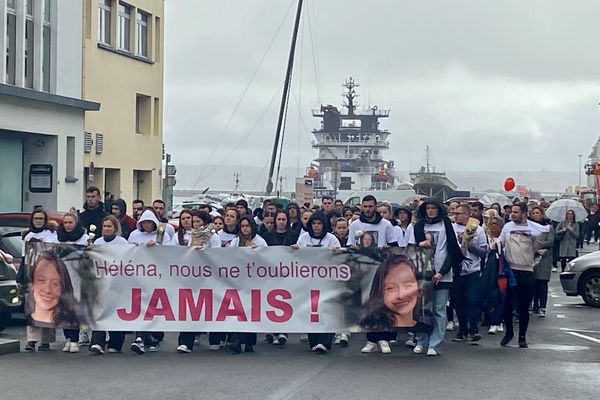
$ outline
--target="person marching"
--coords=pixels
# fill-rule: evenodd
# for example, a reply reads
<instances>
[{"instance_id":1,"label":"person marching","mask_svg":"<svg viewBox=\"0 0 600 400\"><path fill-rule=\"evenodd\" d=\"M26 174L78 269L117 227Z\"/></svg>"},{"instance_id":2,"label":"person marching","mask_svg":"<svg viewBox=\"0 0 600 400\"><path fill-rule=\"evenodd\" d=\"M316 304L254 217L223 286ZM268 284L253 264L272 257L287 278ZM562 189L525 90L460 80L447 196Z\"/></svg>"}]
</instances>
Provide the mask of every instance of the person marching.
<instances>
[{"instance_id":1,"label":"person marching","mask_svg":"<svg viewBox=\"0 0 600 400\"><path fill-rule=\"evenodd\" d=\"M252 248L267 247L267 244L261 236L257 234L257 228L252 216L250 215L245 215L240 219L239 226L239 233L237 237L232 240L229 247L248 247ZM232 343L229 348L235 353L242 353L241 346L244 345L244 352L253 352L257 339L257 333L252 333L237 332L232 334Z\"/></svg>"},{"instance_id":2,"label":"person marching","mask_svg":"<svg viewBox=\"0 0 600 400\"><path fill-rule=\"evenodd\" d=\"M22 256L25 257L25 249L27 242L34 242L57 243L56 233L50 224L47 212L41 209L36 209L31 213L29 227L25 233L23 239L24 243ZM38 341L40 343L37 351L50 351L49 343L56 341L54 328L37 327L28 324L26 330L27 343L25 347L25 352L33 352ZM28 283L31 284L34 282L28 282L25 273L24 261L18 272L16 279L20 286Z\"/></svg>"},{"instance_id":3,"label":"person marching","mask_svg":"<svg viewBox=\"0 0 600 400\"><path fill-rule=\"evenodd\" d=\"M291 247L298 249L301 247L321 247L335 249L340 248L340 244L337 238L332 234L327 232L325 228L328 222L325 213L320 210L310 216L306 227L308 231L300 235L296 244ZM308 333L308 339L309 345L312 351L318 353L326 353L331 349L335 334L333 333Z\"/></svg>"},{"instance_id":4,"label":"person marching","mask_svg":"<svg viewBox=\"0 0 600 400\"><path fill-rule=\"evenodd\" d=\"M160 223L156 214L153 208L148 207L142 214L137 224L137 229L130 234L128 241L130 244L143 245L149 247L168 243L171 239L166 230L165 226ZM145 346L148 346L150 352L157 352L159 347L161 338L165 336L163 332L136 332L136 339L130 346L131 351L140 355L145 353Z\"/></svg>"},{"instance_id":5,"label":"person marching","mask_svg":"<svg viewBox=\"0 0 600 400\"><path fill-rule=\"evenodd\" d=\"M86 230L80 222L77 214L68 212L63 217L63 223L58 227L57 234L57 243L66 244L87 245L89 236L86 232ZM66 341L62 351L65 352L75 353L79 352L80 333L80 329L63 329L63 331ZM89 338L86 333L85 337ZM81 342L85 343L86 339Z\"/></svg>"},{"instance_id":6,"label":"person marching","mask_svg":"<svg viewBox=\"0 0 600 400\"><path fill-rule=\"evenodd\" d=\"M99 355L103 355L107 347L109 353L121 353L125 337L125 331L112 331L108 332L109 336L108 344L106 341L106 331L92 331L91 340L89 350L93 353ZM102 221L101 230L102 236L97 239L93 244L98 246L117 245L127 245L128 241L122 236L121 227L121 223L114 215L105 217Z\"/></svg>"}]
</instances>

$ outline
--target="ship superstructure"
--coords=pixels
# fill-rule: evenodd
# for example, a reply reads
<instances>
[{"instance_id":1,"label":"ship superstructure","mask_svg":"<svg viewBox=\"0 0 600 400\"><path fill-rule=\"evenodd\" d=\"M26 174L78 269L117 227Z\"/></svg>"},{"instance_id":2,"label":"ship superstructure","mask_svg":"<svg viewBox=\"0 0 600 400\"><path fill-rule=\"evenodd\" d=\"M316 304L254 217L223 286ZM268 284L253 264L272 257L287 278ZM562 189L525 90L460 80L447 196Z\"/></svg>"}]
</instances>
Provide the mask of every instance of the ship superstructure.
<instances>
[{"instance_id":1,"label":"ship superstructure","mask_svg":"<svg viewBox=\"0 0 600 400\"><path fill-rule=\"evenodd\" d=\"M391 133L387 130L381 129L379 119L389 117L390 110L384 110L374 106L367 109L358 110L356 89L360 85L351 77L343 82L344 112L332 105L323 105L317 110L312 110L313 117L322 118L320 128L312 131L316 140L312 142L313 148L317 149L318 154L311 172L315 179L315 188L342 190L367 190L371 189L382 190L394 189L394 169L393 162L383 159L383 152L389 149L388 137Z\"/></svg>"}]
</instances>

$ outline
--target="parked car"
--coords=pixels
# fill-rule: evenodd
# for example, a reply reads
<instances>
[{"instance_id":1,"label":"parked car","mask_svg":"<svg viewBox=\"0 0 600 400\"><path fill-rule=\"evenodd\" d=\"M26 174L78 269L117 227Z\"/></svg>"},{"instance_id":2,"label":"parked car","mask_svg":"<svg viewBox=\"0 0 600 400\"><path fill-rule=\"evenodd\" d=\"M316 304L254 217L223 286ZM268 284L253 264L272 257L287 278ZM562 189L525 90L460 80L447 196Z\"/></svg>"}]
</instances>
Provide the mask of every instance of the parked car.
<instances>
[{"instance_id":1,"label":"parked car","mask_svg":"<svg viewBox=\"0 0 600 400\"><path fill-rule=\"evenodd\" d=\"M25 228L29 228L30 218L31 213L25 213L21 212L19 213L0 213L0 226L7 226ZM48 214L49 220L57 223L58 224L62 223L65 212L59 212L49 211Z\"/></svg>"},{"instance_id":2,"label":"parked car","mask_svg":"<svg viewBox=\"0 0 600 400\"><path fill-rule=\"evenodd\" d=\"M17 269L13 264L13 257L10 255L0 250L0 331L2 331L10 324L12 313L21 312L23 303L16 282Z\"/></svg>"},{"instance_id":3,"label":"parked car","mask_svg":"<svg viewBox=\"0 0 600 400\"><path fill-rule=\"evenodd\" d=\"M4 226L0 226L0 251L12 255L14 259L13 263L18 271L21 261L21 256L23 253L23 249L24 243L22 239L22 234L25 229L20 227Z\"/></svg>"},{"instance_id":4,"label":"parked car","mask_svg":"<svg viewBox=\"0 0 600 400\"><path fill-rule=\"evenodd\" d=\"M600 251L590 253L577 258L567 264L564 272L560 274L560 279L564 294L570 296L581 296L585 303L591 306L600 307Z\"/></svg>"}]
</instances>

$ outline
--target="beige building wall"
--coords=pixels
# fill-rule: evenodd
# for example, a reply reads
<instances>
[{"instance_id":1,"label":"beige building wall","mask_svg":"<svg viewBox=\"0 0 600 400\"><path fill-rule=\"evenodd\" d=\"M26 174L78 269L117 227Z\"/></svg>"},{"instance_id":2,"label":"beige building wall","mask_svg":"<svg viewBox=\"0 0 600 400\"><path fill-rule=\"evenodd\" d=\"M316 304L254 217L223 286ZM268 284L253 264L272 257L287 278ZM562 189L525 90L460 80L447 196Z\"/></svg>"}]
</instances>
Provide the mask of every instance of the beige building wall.
<instances>
[{"instance_id":1,"label":"beige building wall","mask_svg":"<svg viewBox=\"0 0 600 400\"><path fill-rule=\"evenodd\" d=\"M83 62L82 95L84 99L94 99L102 104L101 111L88 114L85 125L88 143L84 161L86 185L99 187L101 191L108 191L125 200L129 207L133 199L140 198L148 203L161 195L163 88L163 46L164 0L135 0L124 2L116 0L83 0ZM137 21L138 12L145 14L147 37L146 55L139 55L139 32ZM129 13L129 28L125 36L122 22L123 10ZM89 168L92 161L94 166L93 175Z\"/></svg>"}]
</instances>

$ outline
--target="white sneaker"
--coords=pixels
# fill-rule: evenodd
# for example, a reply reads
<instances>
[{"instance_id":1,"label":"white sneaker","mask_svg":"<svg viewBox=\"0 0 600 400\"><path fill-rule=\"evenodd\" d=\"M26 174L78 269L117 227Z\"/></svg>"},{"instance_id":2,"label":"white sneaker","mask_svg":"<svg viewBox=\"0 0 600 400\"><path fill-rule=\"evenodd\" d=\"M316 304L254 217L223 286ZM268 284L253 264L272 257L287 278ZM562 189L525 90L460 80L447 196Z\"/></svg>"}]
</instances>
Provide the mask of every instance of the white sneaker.
<instances>
[{"instance_id":1,"label":"white sneaker","mask_svg":"<svg viewBox=\"0 0 600 400\"><path fill-rule=\"evenodd\" d=\"M487 333L490 335L495 335L498 331L498 326L496 325L491 325Z\"/></svg>"},{"instance_id":2,"label":"white sneaker","mask_svg":"<svg viewBox=\"0 0 600 400\"><path fill-rule=\"evenodd\" d=\"M312 351L318 353L322 354L327 353L327 348L322 344L318 344L312 348Z\"/></svg>"},{"instance_id":3,"label":"white sneaker","mask_svg":"<svg viewBox=\"0 0 600 400\"><path fill-rule=\"evenodd\" d=\"M75 342L70 342L69 345L69 350L67 350L71 353L78 353L79 351L79 344ZM64 352L64 349L63 350Z\"/></svg>"},{"instance_id":4,"label":"white sneaker","mask_svg":"<svg viewBox=\"0 0 600 400\"><path fill-rule=\"evenodd\" d=\"M391 348L388 342L389 341L382 340L378 342L378 344L382 354L387 354L391 353Z\"/></svg>"},{"instance_id":5,"label":"white sneaker","mask_svg":"<svg viewBox=\"0 0 600 400\"><path fill-rule=\"evenodd\" d=\"M193 351L190 349L185 345L179 345L176 350L180 353L190 353Z\"/></svg>"},{"instance_id":6,"label":"white sneaker","mask_svg":"<svg viewBox=\"0 0 600 400\"><path fill-rule=\"evenodd\" d=\"M334 345L340 345L340 338L341 334L338 334L335 336Z\"/></svg>"},{"instance_id":7,"label":"white sneaker","mask_svg":"<svg viewBox=\"0 0 600 400\"><path fill-rule=\"evenodd\" d=\"M300 337L300 342L308 342L308 334L301 334Z\"/></svg>"},{"instance_id":8,"label":"white sneaker","mask_svg":"<svg viewBox=\"0 0 600 400\"><path fill-rule=\"evenodd\" d=\"M284 346L287 342L287 335L283 334L279 334L277 337L277 342L278 340L279 345Z\"/></svg>"},{"instance_id":9,"label":"white sneaker","mask_svg":"<svg viewBox=\"0 0 600 400\"><path fill-rule=\"evenodd\" d=\"M555 267L553 267L552 270L552 272L556 272L559 270Z\"/></svg>"},{"instance_id":10,"label":"white sneaker","mask_svg":"<svg viewBox=\"0 0 600 400\"><path fill-rule=\"evenodd\" d=\"M369 340L361 350L361 353L370 353L379 351L379 349L377 343L371 342Z\"/></svg>"},{"instance_id":11,"label":"white sneaker","mask_svg":"<svg viewBox=\"0 0 600 400\"><path fill-rule=\"evenodd\" d=\"M102 355L105 353L101 346L97 344L93 344L95 345L90 346L89 350L93 353L98 355Z\"/></svg>"},{"instance_id":12,"label":"white sneaker","mask_svg":"<svg viewBox=\"0 0 600 400\"><path fill-rule=\"evenodd\" d=\"M280 345L280 342L278 338L276 337L274 337L273 340L272 344L275 345Z\"/></svg>"},{"instance_id":13,"label":"white sneaker","mask_svg":"<svg viewBox=\"0 0 600 400\"><path fill-rule=\"evenodd\" d=\"M433 348L429 348L427 351L427 356L437 356L440 354Z\"/></svg>"},{"instance_id":14,"label":"white sneaker","mask_svg":"<svg viewBox=\"0 0 600 400\"><path fill-rule=\"evenodd\" d=\"M108 353L119 353L122 352L114 348L108 348Z\"/></svg>"},{"instance_id":15,"label":"white sneaker","mask_svg":"<svg viewBox=\"0 0 600 400\"><path fill-rule=\"evenodd\" d=\"M497 328L497 332L500 333L504 332L504 326L502 323L496 327L499 327Z\"/></svg>"},{"instance_id":16,"label":"white sneaker","mask_svg":"<svg viewBox=\"0 0 600 400\"><path fill-rule=\"evenodd\" d=\"M453 331L455 327L454 321L450 321L447 323L446 330L447 331Z\"/></svg>"},{"instance_id":17,"label":"white sneaker","mask_svg":"<svg viewBox=\"0 0 600 400\"><path fill-rule=\"evenodd\" d=\"M216 351L220 350L221 345L209 345L209 350Z\"/></svg>"},{"instance_id":18,"label":"white sneaker","mask_svg":"<svg viewBox=\"0 0 600 400\"><path fill-rule=\"evenodd\" d=\"M81 331L79 335L79 345L84 346L86 346L90 344L90 338L89 331L83 330L85 331Z\"/></svg>"},{"instance_id":19,"label":"white sneaker","mask_svg":"<svg viewBox=\"0 0 600 400\"><path fill-rule=\"evenodd\" d=\"M345 333L341 333L339 336L339 345L343 347L347 347L349 343L349 334Z\"/></svg>"},{"instance_id":20,"label":"white sneaker","mask_svg":"<svg viewBox=\"0 0 600 400\"><path fill-rule=\"evenodd\" d=\"M70 350L70 341L68 338L64 345L62 349L63 352L69 352Z\"/></svg>"},{"instance_id":21,"label":"white sneaker","mask_svg":"<svg viewBox=\"0 0 600 400\"><path fill-rule=\"evenodd\" d=\"M418 345L418 344L414 347L413 352L416 354L424 354L426 351L422 345Z\"/></svg>"},{"instance_id":22,"label":"white sneaker","mask_svg":"<svg viewBox=\"0 0 600 400\"><path fill-rule=\"evenodd\" d=\"M149 345L149 352L157 352L159 351L160 343L158 342L154 343Z\"/></svg>"},{"instance_id":23,"label":"white sneaker","mask_svg":"<svg viewBox=\"0 0 600 400\"><path fill-rule=\"evenodd\" d=\"M137 338L136 338L135 342L132 343L130 347L131 351L136 353L140 355L145 353L145 350L143 340L139 337Z\"/></svg>"}]
</instances>

